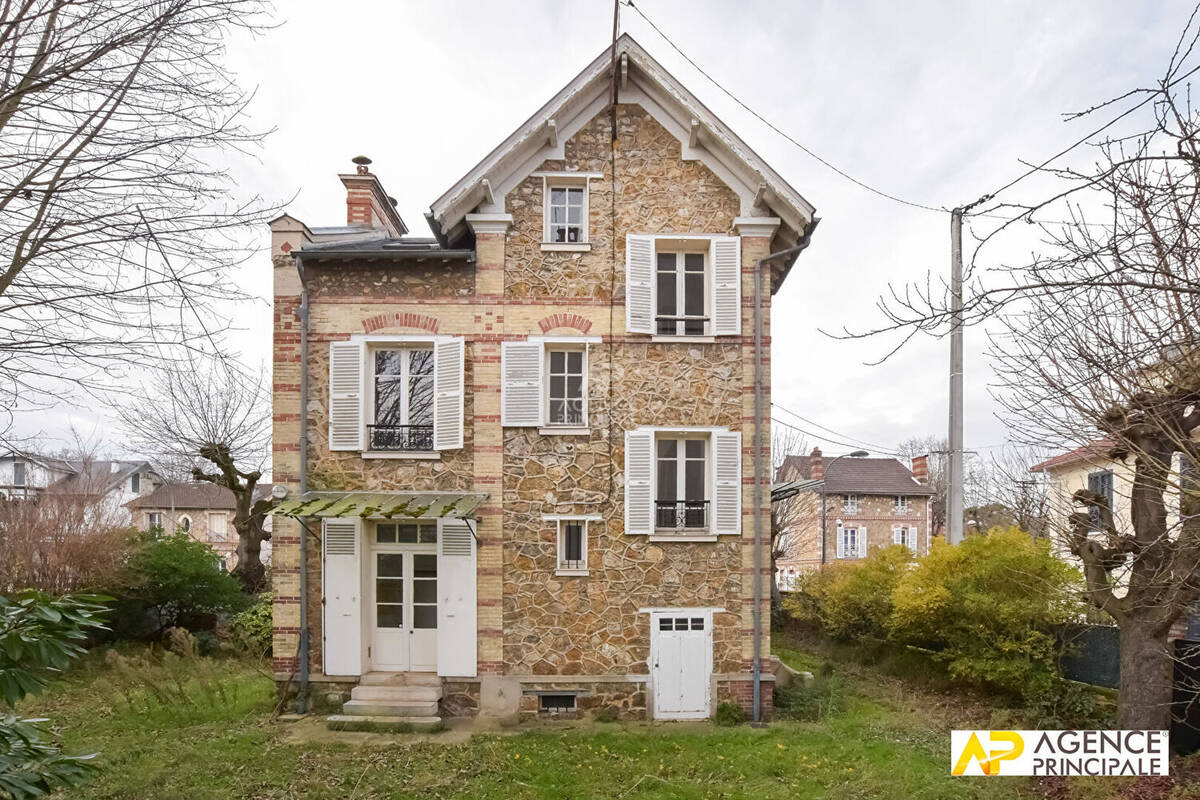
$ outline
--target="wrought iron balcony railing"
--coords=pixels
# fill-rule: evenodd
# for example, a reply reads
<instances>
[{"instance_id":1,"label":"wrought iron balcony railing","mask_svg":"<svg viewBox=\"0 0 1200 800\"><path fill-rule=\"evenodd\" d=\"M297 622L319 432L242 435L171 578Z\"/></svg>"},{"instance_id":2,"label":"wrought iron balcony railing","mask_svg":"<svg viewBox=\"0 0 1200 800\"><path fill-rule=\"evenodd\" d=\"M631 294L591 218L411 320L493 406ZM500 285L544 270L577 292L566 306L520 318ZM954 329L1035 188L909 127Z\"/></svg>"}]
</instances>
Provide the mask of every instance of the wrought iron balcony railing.
<instances>
[{"instance_id":1,"label":"wrought iron balcony railing","mask_svg":"<svg viewBox=\"0 0 1200 800\"><path fill-rule=\"evenodd\" d=\"M369 449L377 451L433 451L433 425L368 425Z\"/></svg>"},{"instance_id":2,"label":"wrought iron balcony railing","mask_svg":"<svg viewBox=\"0 0 1200 800\"><path fill-rule=\"evenodd\" d=\"M692 500L674 501L661 501L656 501L656 528L661 529L687 530L692 529L708 529L708 513L709 501L696 501Z\"/></svg>"},{"instance_id":3,"label":"wrought iron balcony railing","mask_svg":"<svg viewBox=\"0 0 1200 800\"><path fill-rule=\"evenodd\" d=\"M656 334L661 335L667 335L702 336L706 334L709 318L705 316L695 315L669 316L660 315L655 317L656 325Z\"/></svg>"}]
</instances>

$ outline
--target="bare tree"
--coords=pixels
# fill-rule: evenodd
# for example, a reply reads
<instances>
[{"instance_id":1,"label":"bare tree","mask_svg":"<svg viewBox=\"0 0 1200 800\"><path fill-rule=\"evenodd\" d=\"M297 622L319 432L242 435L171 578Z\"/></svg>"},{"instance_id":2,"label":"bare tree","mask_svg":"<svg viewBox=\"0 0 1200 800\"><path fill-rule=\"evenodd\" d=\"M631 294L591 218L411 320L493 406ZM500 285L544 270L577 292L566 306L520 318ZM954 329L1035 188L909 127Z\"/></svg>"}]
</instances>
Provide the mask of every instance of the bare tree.
<instances>
[{"instance_id":1,"label":"bare tree","mask_svg":"<svg viewBox=\"0 0 1200 800\"><path fill-rule=\"evenodd\" d=\"M931 534L941 535L945 529L948 487L949 487L947 458L948 446L946 439L930 435L922 437L912 437L900 443L897 449L901 456L910 460L915 457L927 455L927 483L934 493L930 499L930 516Z\"/></svg>"},{"instance_id":2,"label":"bare tree","mask_svg":"<svg viewBox=\"0 0 1200 800\"><path fill-rule=\"evenodd\" d=\"M232 572L248 594L265 590L265 570L261 560L261 544L271 536L263 528L266 514L274 504L270 497L258 497L257 488L268 458L271 429L269 391L261 375L252 375L223 363L210 370L167 372L135 402L122 406L119 412L132 440L172 464L191 464L191 476L196 480L211 482L232 491L235 501L233 525L238 534L237 563Z\"/></svg>"},{"instance_id":3,"label":"bare tree","mask_svg":"<svg viewBox=\"0 0 1200 800\"><path fill-rule=\"evenodd\" d=\"M226 155L257 143L262 138L239 122L249 97L237 88L224 64L224 44L237 30L259 31L264 21L263 0L18 0L0 4L0 407L10 409L48 402L67 383L96 391L110 386L112 377L130 366L177 359L189 349L208 349L222 321L213 318L212 301L244 296L225 276L228 268L250 255L248 226L270 212L255 198L234 199L235 186L221 163Z\"/></svg>"},{"instance_id":4,"label":"bare tree","mask_svg":"<svg viewBox=\"0 0 1200 800\"><path fill-rule=\"evenodd\" d=\"M804 492L772 503L770 552L772 581L772 601L778 602L780 589L778 578L778 562L797 559L819 547L819 500L813 492ZM790 456L805 456L808 452L807 439L796 430L781 426L773 431L771 456L774 481L779 482L794 480L800 477L787 470L784 462Z\"/></svg>"}]
</instances>

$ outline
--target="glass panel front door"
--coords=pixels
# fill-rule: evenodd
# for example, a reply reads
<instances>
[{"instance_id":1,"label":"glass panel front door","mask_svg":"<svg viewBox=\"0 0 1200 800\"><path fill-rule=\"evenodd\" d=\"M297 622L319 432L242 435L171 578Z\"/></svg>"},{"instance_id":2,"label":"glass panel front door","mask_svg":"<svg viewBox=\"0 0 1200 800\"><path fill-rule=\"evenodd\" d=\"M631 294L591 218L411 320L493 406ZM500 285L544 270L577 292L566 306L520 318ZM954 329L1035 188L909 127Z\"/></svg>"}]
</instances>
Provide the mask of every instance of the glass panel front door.
<instances>
[{"instance_id":1,"label":"glass panel front door","mask_svg":"<svg viewBox=\"0 0 1200 800\"><path fill-rule=\"evenodd\" d=\"M371 659L373 669L383 671L436 671L437 630L437 555L428 547L406 547L389 544L397 538L406 539L402 532L398 537L393 525L388 530L377 532L377 540L388 543L373 549L374 632ZM412 539L423 540L413 525Z\"/></svg>"}]
</instances>

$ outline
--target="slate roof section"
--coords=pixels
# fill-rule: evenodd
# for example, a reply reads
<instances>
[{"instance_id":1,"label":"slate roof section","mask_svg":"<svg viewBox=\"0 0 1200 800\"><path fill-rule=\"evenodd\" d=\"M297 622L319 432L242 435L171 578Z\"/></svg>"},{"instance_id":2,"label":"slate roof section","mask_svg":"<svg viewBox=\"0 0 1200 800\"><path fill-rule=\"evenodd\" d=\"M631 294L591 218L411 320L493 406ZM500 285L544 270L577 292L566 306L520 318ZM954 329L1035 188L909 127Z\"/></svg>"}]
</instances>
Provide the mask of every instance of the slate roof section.
<instances>
[{"instance_id":1,"label":"slate roof section","mask_svg":"<svg viewBox=\"0 0 1200 800\"><path fill-rule=\"evenodd\" d=\"M296 253L305 261L327 261L351 258L372 258L394 260L473 260L476 254L470 249L443 249L434 238L407 237L376 237L328 243L308 244Z\"/></svg>"},{"instance_id":2,"label":"slate roof section","mask_svg":"<svg viewBox=\"0 0 1200 800\"><path fill-rule=\"evenodd\" d=\"M185 483L163 484L157 487L150 493L137 498L126 504L129 509L147 508L227 510L234 510L236 506L233 492L228 489L212 483L202 481ZM254 498L256 502L268 496L273 485L269 483L256 484Z\"/></svg>"},{"instance_id":3,"label":"slate roof section","mask_svg":"<svg viewBox=\"0 0 1200 800\"><path fill-rule=\"evenodd\" d=\"M894 495L926 496L935 494L930 487L917 482L910 469L894 458L862 458L844 457L834 462L834 457L822 457L824 472L823 481L826 493L834 494ZM777 480L811 480L812 456L787 456L779 469Z\"/></svg>"},{"instance_id":4,"label":"slate roof section","mask_svg":"<svg viewBox=\"0 0 1200 800\"><path fill-rule=\"evenodd\" d=\"M71 473L49 485L45 491L73 495L104 495L121 485L134 472L155 472L148 461L72 460L58 460Z\"/></svg>"},{"instance_id":5,"label":"slate roof section","mask_svg":"<svg viewBox=\"0 0 1200 800\"><path fill-rule=\"evenodd\" d=\"M1111 459L1111 451L1115 446L1115 441L1110 438L1102 438L1064 453L1059 454L1031 467L1030 472L1040 472L1086 460L1106 460Z\"/></svg>"}]
</instances>

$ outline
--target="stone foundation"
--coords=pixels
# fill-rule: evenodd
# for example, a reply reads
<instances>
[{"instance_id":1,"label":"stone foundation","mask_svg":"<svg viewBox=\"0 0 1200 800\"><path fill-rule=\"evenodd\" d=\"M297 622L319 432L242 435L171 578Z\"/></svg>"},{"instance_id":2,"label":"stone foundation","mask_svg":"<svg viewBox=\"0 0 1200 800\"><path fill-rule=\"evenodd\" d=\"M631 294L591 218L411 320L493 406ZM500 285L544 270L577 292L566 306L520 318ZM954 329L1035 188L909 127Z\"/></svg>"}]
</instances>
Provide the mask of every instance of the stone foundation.
<instances>
[{"instance_id":1,"label":"stone foundation","mask_svg":"<svg viewBox=\"0 0 1200 800\"><path fill-rule=\"evenodd\" d=\"M440 713L443 718L475 717L479 713L480 703L480 683L476 681L443 681L443 696L440 702Z\"/></svg>"},{"instance_id":2,"label":"stone foundation","mask_svg":"<svg viewBox=\"0 0 1200 800\"><path fill-rule=\"evenodd\" d=\"M614 709L619 720L643 720L648 718L645 682L593 682L581 681L569 683L553 682L523 684L518 714L523 721L547 716L560 719L581 719L601 709ZM576 710L572 713L542 714L539 697L541 693L576 694Z\"/></svg>"}]
</instances>

